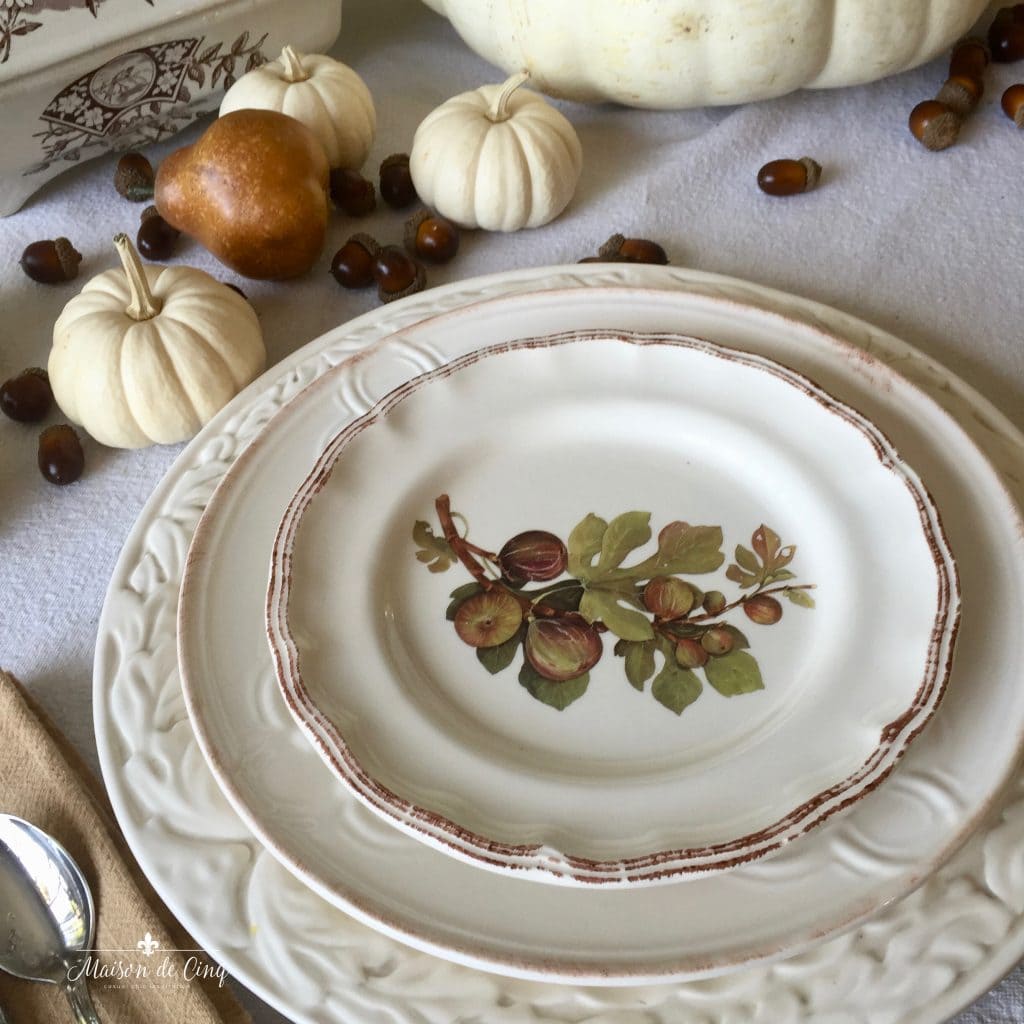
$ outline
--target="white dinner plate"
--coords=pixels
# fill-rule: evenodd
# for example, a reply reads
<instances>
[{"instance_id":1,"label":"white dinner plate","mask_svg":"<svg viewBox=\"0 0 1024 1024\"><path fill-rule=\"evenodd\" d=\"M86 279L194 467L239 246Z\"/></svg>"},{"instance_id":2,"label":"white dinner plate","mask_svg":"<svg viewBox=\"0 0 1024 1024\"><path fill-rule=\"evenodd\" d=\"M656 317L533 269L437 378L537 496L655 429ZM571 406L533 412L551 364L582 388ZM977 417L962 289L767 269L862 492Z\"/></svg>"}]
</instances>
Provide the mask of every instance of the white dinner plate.
<instances>
[{"instance_id":1,"label":"white dinner plate","mask_svg":"<svg viewBox=\"0 0 1024 1024\"><path fill-rule=\"evenodd\" d=\"M381 344L355 370L342 365L321 382L328 391L353 372L389 390L365 412L332 405L338 432L323 452L307 433L287 445L287 458L311 467L288 508L274 540L266 623L282 692L300 727L336 775L364 804L411 836L494 871L592 887L664 883L683 875L728 870L779 849L869 793L885 778L937 708L951 667L960 604L954 562L928 491L874 424L806 378L758 354L678 335L578 331L509 341L507 324L486 315L450 321L432 335L437 367L424 373L401 358L418 331ZM182 593L183 652L211 625L191 614L192 595L211 583L199 557ZM323 404L321 387L295 401ZM230 565L211 553L217 572L234 575ZM232 500L213 502L211 520Z\"/></svg>"},{"instance_id":2,"label":"white dinner plate","mask_svg":"<svg viewBox=\"0 0 1024 1024\"><path fill-rule=\"evenodd\" d=\"M267 848L322 896L390 936L465 964L532 978L618 984L633 980L693 977L792 952L859 922L915 887L970 834L1014 769L1022 739L1024 640L1016 624L1024 587L1018 568L1024 550L1018 514L996 474L958 424L915 387L851 342L878 337L842 320L841 340L821 323L801 321L780 298L743 285L676 272L605 270L542 276L518 275L447 292L339 330L321 360L337 364L346 352L361 351L345 372L325 377L320 364L307 396L287 408L242 456L214 429L207 436L203 473L229 456L232 467L190 549L180 648L187 697L200 744L226 794ZM366 810L333 776L296 728L279 693L262 628L267 560L277 525L309 466L294 453L324 450L337 432L340 409L357 418L395 385L387 370L403 360L418 374L444 363L439 347L455 331L489 337L611 327L648 332L687 332L765 354L804 373L878 423L932 491L960 565L964 610L956 664L938 714L890 778L841 820L830 821L769 860L706 878L621 890L547 886L478 869L414 841ZM146 585L150 575L176 580L178 548L191 534L193 520L132 571ZM207 503L213 482L188 492L197 507ZM246 421L226 428L229 438L258 434ZM505 298L468 307L492 289ZM598 282L632 284L633 288L589 288ZM264 402L252 416L267 414L281 404ZM119 717L136 708L127 691L124 701ZM540 281L566 290L534 291ZM392 359L370 358L387 347ZM670 290L681 279L689 291Z\"/></svg>"},{"instance_id":3,"label":"white dinner plate","mask_svg":"<svg viewBox=\"0 0 1024 1024\"><path fill-rule=\"evenodd\" d=\"M825 306L734 280L672 267L657 271L622 265L530 270L436 289L375 312L323 337L273 368L218 416L178 460L155 491L128 537L112 577L98 630L94 685L97 743L107 789L134 854L168 906L233 975L298 1024L417 1024L475 1019L500 1024L542 1020L556 1024L596 1024L767 1021L776 1024L839 1020L853 1024L941 1024L992 986L1024 953L1024 874L1019 870L1024 837L1024 774L1017 773L966 846L913 893L883 910L872 921L769 969L754 966L719 978L671 985L602 988L529 982L471 970L384 937L314 893L261 843L223 795L204 761L186 713L176 659L175 620L186 551L201 512L226 471L287 401L331 366L405 325L479 300L544 288L657 287L675 293L682 309L693 295L709 295L772 311L841 335L926 389L981 446L1018 497L1024 490L1024 438L995 408L948 371L891 336ZM859 832L838 850L850 867L875 849L869 836ZM952 694L929 731L955 734ZM956 807L963 801L954 775L939 771ZM914 771L915 749L890 782L893 788ZM653 326L624 314L616 319L641 329ZM890 406L889 425L902 419Z\"/></svg>"}]
</instances>

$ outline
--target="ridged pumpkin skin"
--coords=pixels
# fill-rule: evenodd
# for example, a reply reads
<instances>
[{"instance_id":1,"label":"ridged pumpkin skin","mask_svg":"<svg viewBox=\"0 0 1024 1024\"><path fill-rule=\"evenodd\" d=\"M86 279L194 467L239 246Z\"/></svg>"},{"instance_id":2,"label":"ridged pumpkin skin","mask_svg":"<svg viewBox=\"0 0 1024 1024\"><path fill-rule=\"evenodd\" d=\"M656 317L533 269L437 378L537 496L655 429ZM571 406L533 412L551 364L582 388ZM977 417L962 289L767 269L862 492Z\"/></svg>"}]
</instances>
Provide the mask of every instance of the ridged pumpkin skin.
<instances>
[{"instance_id":1,"label":"ridged pumpkin skin","mask_svg":"<svg viewBox=\"0 0 1024 1024\"><path fill-rule=\"evenodd\" d=\"M573 196L582 168L582 152L578 137L568 120L537 93L517 87L504 104L508 119L493 122L488 115L492 105L510 84L485 86L452 98L431 112L418 127L410 154L410 170L417 193L424 203L461 226L496 231L513 231L545 224L562 212Z\"/></svg>"},{"instance_id":2,"label":"ridged pumpkin skin","mask_svg":"<svg viewBox=\"0 0 1024 1024\"><path fill-rule=\"evenodd\" d=\"M446 17L474 51L507 71L530 70L534 87L553 96L591 102L610 100L635 107L678 108L741 103L783 95L796 89L837 87L876 80L921 64L937 55L966 33L986 9L988 0L556 0L424 0Z\"/></svg>"},{"instance_id":3,"label":"ridged pumpkin skin","mask_svg":"<svg viewBox=\"0 0 1024 1024\"><path fill-rule=\"evenodd\" d=\"M118 270L101 273L88 282L80 294L69 301L55 324L48 371L55 398L63 413L101 443L122 449L174 443L190 438L263 369L267 358L256 313L243 297L201 270L184 267L144 267L153 296L162 304L161 311L148 320L135 321L125 312L132 298L125 274Z\"/></svg>"},{"instance_id":4,"label":"ridged pumpkin skin","mask_svg":"<svg viewBox=\"0 0 1024 1024\"><path fill-rule=\"evenodd\" d=\"M220 109L221 116L242 109L268 109L291 116L306 125L320 141L331 167L358 169L364 164L375 139L376 115L371 94L360 76L346 65L322 54L299 54L286 47L282 57L247 72L225 94Z\"/></svg>"}]
</instances>

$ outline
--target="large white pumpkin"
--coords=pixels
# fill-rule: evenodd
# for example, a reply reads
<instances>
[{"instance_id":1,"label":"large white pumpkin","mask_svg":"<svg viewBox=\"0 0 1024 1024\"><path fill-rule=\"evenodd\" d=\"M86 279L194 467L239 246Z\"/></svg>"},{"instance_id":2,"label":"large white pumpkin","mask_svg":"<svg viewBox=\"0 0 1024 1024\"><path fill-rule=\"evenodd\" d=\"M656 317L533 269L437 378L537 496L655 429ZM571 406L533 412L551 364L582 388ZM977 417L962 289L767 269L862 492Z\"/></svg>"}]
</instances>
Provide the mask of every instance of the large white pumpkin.
<instances>
[{"instance_id":1,"label":"large white pumpkin","mask_svg":"<svg viewBox=\"0 0 1024 1024\"><path fill-rule=\"evenodd\" d=\"M916 66L937 55L968 31L987 7L987 0L487 0L425 0L431 7L448 17L461 36L478 53L507 72L529 69L533 86L551 95L585 101L613 101L637 107L672 108L741 103L781 95L802 87L825 88L868 82Z\"/></svg>"}]
</instances>

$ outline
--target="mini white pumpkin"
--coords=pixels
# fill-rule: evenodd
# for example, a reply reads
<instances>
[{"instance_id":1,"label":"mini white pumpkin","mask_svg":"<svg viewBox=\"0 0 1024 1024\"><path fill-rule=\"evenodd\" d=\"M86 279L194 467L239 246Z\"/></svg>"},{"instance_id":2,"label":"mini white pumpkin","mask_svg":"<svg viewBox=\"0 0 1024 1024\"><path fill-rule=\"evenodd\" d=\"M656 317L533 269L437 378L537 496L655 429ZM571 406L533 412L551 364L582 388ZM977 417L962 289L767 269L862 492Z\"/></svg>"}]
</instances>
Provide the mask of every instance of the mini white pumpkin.
<instances>
[{"instance_id":1,"label":"mini white pumpkin","mask_svg":"<svg viewBox=\"0 0 1024 1024\"><path fill-rule=\"evenodd\" d=\"M104 272L90 280L79 295L69 301L54 325L48 372L55 399L65 415L102 443L123 449L174 443L193 437L206 422L263 369L266 357L262 334L254 309L238 293L201 270L185 267L144 267L126 235L114 238L124 269Z\"/></svg>"},{"instance_id":2,"label":"mini white pumpkin","mask_svg":"<svg viewBox=\"0 0 1024 1024\"><path fill-rule=\"evenodd\" d=\"M538 94L520 88L529 75L521 72L501 85L489 85L454 97L430 113L416 130L410 157L410 170L417 193L424 203L463 227L507 231L543 225L560 214L572 198L582 169L582 149L576 133L569 121Z\"/></svg>"},{"instance_id":3,"label":"mini white pumpkin","mask_svg":"<svg viewBox=\"0 0 1024 1024\"><path fill-rule=\"evenodd\" d=\"M374 141L376 129L376 114L370 91L358 74L346 65L323 54L303 55L286 45L280 58L247 72L232 85L222 100L220 115L244 108L268 109L288 115L305 124L321 142L331 167L357 169L364 164Z\"/></svg>"}]
</instances>

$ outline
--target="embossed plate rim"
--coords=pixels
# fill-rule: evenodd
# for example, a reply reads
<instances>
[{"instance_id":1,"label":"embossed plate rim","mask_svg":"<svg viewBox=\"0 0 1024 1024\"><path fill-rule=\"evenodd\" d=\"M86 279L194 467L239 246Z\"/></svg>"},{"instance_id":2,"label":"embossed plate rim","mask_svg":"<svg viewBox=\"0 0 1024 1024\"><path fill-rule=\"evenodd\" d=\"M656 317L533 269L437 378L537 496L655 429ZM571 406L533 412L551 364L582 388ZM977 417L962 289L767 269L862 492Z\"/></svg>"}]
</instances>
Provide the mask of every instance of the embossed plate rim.
<instances>
[{"instance_id":1,"label":"embossed plate rim","mask_svg":"<svg viewBox=\"0 0 1024 1024\"><path fill-rule=\"evenodd\" d=\"M262 599L266 574L245 548L234 556L244 560L228 573L232 585L208 614L215 630L230 631L238 615L223 615L238 587L235 574L248 576L241 592L260 591L243 623L248 635L243 651L235 643L225 663L201 667L193 680L185 671L185 697L191 708L195 730L209 763L216 765L220 785L260 838L294 871L334 903L377 928L421 948L479 966L525 976L588 978L597 983L621 983L628 977L690 977L731 968L741 962L778 956L863 919L882 902L897 898L918 882L969 833L976 818L942 779L928 780L929 812L945 826L944 807L956 807L960 818L927 847L920 846L921 831L901 839L886 855L873 856L862 832L877 845L879 810L888 807L897 793L921 797L908 787L922 784L912 765L899 774L865 812L855 811L829 832L828 842L820 847L814 834L767 865L770 878L784 868L780 860L799 869L799 892L792 886L772 895L777 921L770 942L761 920L743 922L736 909L725 919L723 905L743 907L750 895L729 890L749 882L750 867L732 876L720 873L711 905L699 879L646 899L638 886L629 891L630 915L621 912L621 903L607 908L607 897L626 901L627 893L599 895L547 894L520 882L469 870L411 842L397 848L403 837L396 831L382 827L354 801L344 801L345 790L335 784L293 726L272 682L267 689L236 679L236 666L253 651L265 650L262 628ZM431 342L432 333L448 332L462 320L472 342L488 317L499 320L507 332L510 308L518 313L517 324L534 304L543 307L531 315L549 322L552 308L590 309L611 302L619 311L627 300L621 291L591 291L583 302L573 293L545 290L536 297L518 295L510 302L480 303L424 320L379 345L401 350L403 360L423 369L445 360ZM354 372L322 377L310 385L307 400L290 403L277 422L298 420L292 431L314 416L323 430L321 448L337 432L333 403L342 402L345 409L363 410L374 403L366 380L380 365L368 350L351 366ZM723 300L687 296L684 308L690 321L702 311L722 329L749 338L766 335L773 351L794 331L794 320ZM840 366L838 379L858 388L858 397L868 393L865 371L875 365L882 380L899 381L890 371L869 361L845 342L809 324L789 351L800 361L817 354L819 369ZM254 484L247 477L249 464L274 459L274 445L289 432L270 427L241 455L207 506L209 511L220 501L239 491L245 496ZM958 466L970 462L981 466L995 505L1005 506L1006 492L958 426L945 415L935 413L928 436L928 449L936 432L960 447ZM849 861L850 847L867 846L864 874L898 874L855 896L847 883L841 909L835 894L845 875L825 875L833 861ZM280 483L281 474L294 475L296 488L306 470L303 460L278 459L268 482L283 513L293 490ZM324 769L322 788L310 790L304 782L288 786L288 803L268 799L297 758L309 775ZM298 747L254 787L234 767L244 763L255 774L274 742ZM629 294L630 310L667 304L669 315L678 321L681 299L646 290ZM234 520L227 543L255 525L267 535L256 546L269 550L278 517L260 512L254 523ZM251 718L253 701L236 700L224 723L213 704L226 694L231 698L250 692L267 697L261 718ZM223 515L207 515L190 550L190 556L203 544L216 542ZM308 838L297 844L297 828L280 821L294 805L304 822L325 822ZM244 719L242 751L214 740L218 728L233 728ZM790 912L793 904L830 907L829 923ZM675 899L679 926L674 929L665 924L664 899ZM193 590L199 601L214 590L218 573ZM903 400L917 403L918 389L904 382L900 387ZM270 731L268 703L280 714L280 729ZM204 694L204 683L235 678L234 688L217 685ZM1014 546L1021 548L1019 517L1013 511ZM1013 575L1014 600L1024 603L1021 581ZM1017 659L1024 664L1024 647L1018 639L1013 647ZM370 867L365 862L364 845L375 846ZM525 936L514 924L521 919L531 922ZM425 870L433 873L430 885L417 884ZM390 841L387 865L377 847ZM980 773L959 771L958 778L977 779ZM324 839L335 817L345 821ZM757 938L746 938L747 929L760 926ZM258 732L259 739L246 751L247 738ZM922 849L931 850L929 863L922 865ZM514 898L517 914L502 911ZM267 675L273 673L269 657L262 657ZM614 935L613 943L598 944L604 935ZM203 711L204 700L211 705L209 722ZM979 801L990 789L972 790ZM305 797L295 800L290 794L300 788ZM405 864L398 870L390 862L404 858ZM544 918L544 928L535 927L537 914ZM1020 732L1014 738L1014 751L1020 749ZM955 705L965 686L953 691ZM924 412L934 410L931 401L924 401ZM728 940L714 930L718 921ZM559 932L557 921L571 923ZM614 927L603 918L613 913ZM763 907L758 906L757 919L764 918ZM211 657L210 647L197 652ZM994 760L1001 774L1008 769ZM181 632L181 646L190 634ZM473 907L471 916L459 907ZM903 803L901 813L914 809Z\"/></svg>"},{"instance_id":2,"label":"embossed plate rim","mask_svg":"<svg viewBox=\"0 0 1024 1024\"><path fill-rule=\"evenodd\" d=\"M179 535L193 526L215 480L239 453L233 431L251 437L277 408L323 370L371 341L361 321L348 326L352 341L335 340L329 352L303 350L278 365L237 400L180 460L204 458L194 496L174 492L185 485L173 472L159 485L122 552L103 611L95 667L94 707L101 765L117 815L141 863L169 905L239 978L271 1002L302 1021L367 1019L371 1004L390 1020L450 1020L453 1013L484 1014L490 1022L519 1021L524 1013L564 1021L607 1020L609 1012L642 1014L665 1023L683 1013L748 1013L752 997L774 1000L777 1021L802 1019L818 1010L881 1020L893 1005L904 1024L936 1024L975 997L1024 953L1024 889L1013 876L1006 850L1018 848L1024 804L1024 778L1018 775L1007 811L921 889L867 925L770 970L746 971L711 983L596 991L488 977L424 956L376 935L316 898L278 866L214 790L187 724L167 635ZM495 295L519 293L557 283L569 287L648 287L723 297L791 315L856 339L857 346L885 353L887 363L899 363L984 439L1005 474L1020 485L1024 439L1002 414L951 373L890 335L820 304L716 275L670 268L648 274L632 267L536 269L447 287L374 315L378 336L432 313ZM287 899L297 919L281 945L268 948L253 916L260 907ZM936 905L955 891L961 904L956 926L966 941L941 947L942 936L927 929ZM195 862L204 881L220 879L229 888L220 902L181 884L182 872ZM890 937L916 929L921 940L910 955L881 955ZM181 780L164 777L158 752L187 768L192 792L176 789ZM838 993L832 983L843 962L857 973ZM331 953L317 943L317 934L332 935ZM301 974L290 953L306 955ZM205 786L205 803L190 798ZM212 429L225 439L210 445ZM172 812L176 828L163 823Z\"/></svg>"}]
</instances>

